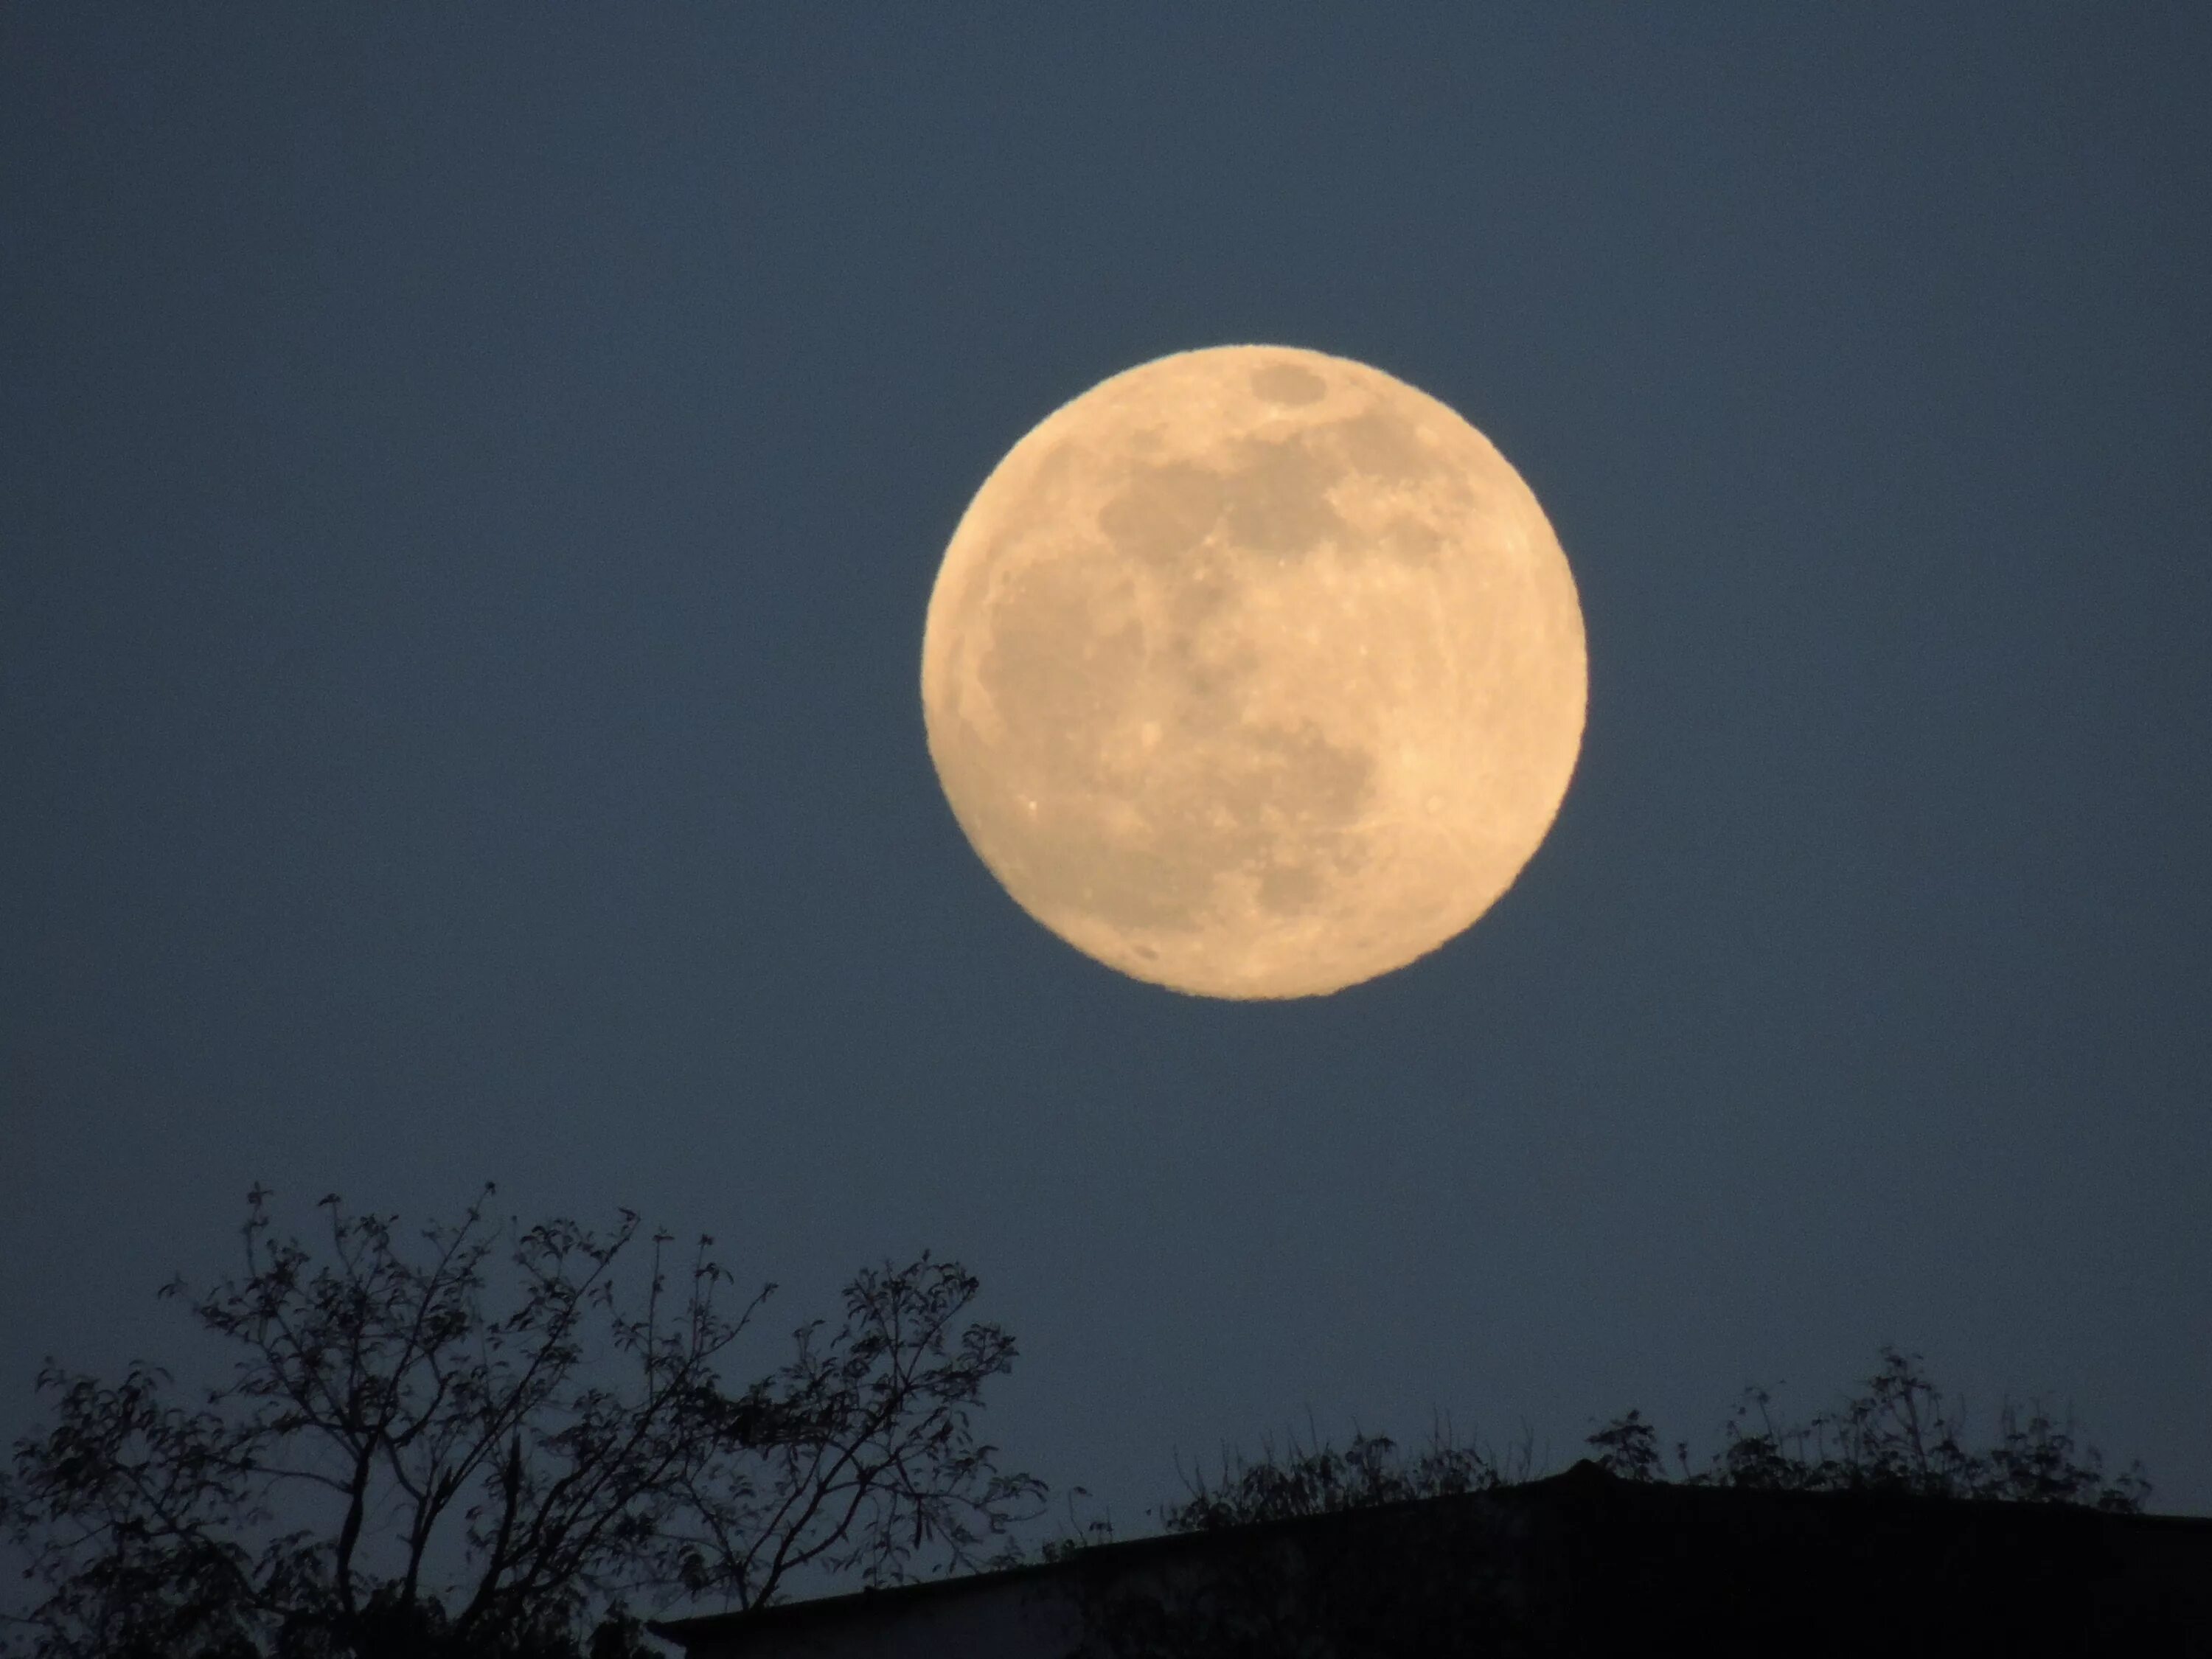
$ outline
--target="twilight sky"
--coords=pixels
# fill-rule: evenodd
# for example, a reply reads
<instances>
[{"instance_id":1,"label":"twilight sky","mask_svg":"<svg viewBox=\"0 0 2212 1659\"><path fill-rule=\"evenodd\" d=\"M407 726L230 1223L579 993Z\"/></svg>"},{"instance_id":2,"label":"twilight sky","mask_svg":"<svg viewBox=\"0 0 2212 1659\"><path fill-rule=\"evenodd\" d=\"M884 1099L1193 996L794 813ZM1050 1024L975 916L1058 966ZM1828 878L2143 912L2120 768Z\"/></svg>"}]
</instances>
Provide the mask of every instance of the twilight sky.
<instances>
[{"instance_id":1,"label":"twilight sky","mask_svg":"<svg viewBox=\"0 0 2212 1659\"><path fill-rule=\"evenodd\" d=\"M2146 1459L2158 1508L2212 1511L2212 9L2007 3L1941 9L1100 7L133 9L21 3L0 16L0 1435L25 1426L41 1354L95 1368L191 1352L161 1280L227 1269L252 1182L301 1224L323 1192L410 1219L453 1215L487 1176L525 1218L638 1209L785 1286L769 1333L822 1310L852 1267L927 1245L968 1261L1024 1355L987 1417L1013 1464L1098 1492L1127 1533L1193 1458L1293 1424L1421 1434L1434 1412L1568 1462L1594 1421L1634 1405L1707 1447L1746 1382L1811 1411L1904 1345L1990 1419L2005 1391L2072 1402L2109 1454ZM1278 341L1369 361L1449 403L1497 441L1543 500L1575 566L1590 641L1589 735L1558 826L1516 887L1470 934L1407 970L1328 999L1255 1006L1190 1000L1115 976L1022 915L967 848L931 774L916 689L924 607L945 539L990 466L1049 410L1116 370L1177 349Z\"/></svg>"}]
</instances>

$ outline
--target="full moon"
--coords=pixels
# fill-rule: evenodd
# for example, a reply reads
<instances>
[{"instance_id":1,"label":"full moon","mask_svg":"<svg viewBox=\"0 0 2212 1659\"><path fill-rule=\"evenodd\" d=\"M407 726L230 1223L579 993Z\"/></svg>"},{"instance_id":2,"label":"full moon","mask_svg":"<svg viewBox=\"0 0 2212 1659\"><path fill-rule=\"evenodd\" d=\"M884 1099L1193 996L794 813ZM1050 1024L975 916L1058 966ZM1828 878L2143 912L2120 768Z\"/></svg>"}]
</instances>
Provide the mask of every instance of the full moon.
<instances>
[{"instance_id":1,"label":"full moon","mask_svg":"<svg viewBox=\"0 0 2212 1659\"><path fill-rule=\"evenodd\" d=\"M1483 435L1443 404L1375 368L1303 349L1235 345L1172 355L1117 374L1047 416L1006 455L974 497L947 548L928 608L921 680L929 751L954 814L977 854L1023 909L1070 945L1126 975L1193 994L1245 1000L1324 994L1407 965L1467 929L1507 890L1549 830L1580 748L1588 686L1584 633L1573 579L1555 533L1523 479Z\"/></svg>"}]
</instances>

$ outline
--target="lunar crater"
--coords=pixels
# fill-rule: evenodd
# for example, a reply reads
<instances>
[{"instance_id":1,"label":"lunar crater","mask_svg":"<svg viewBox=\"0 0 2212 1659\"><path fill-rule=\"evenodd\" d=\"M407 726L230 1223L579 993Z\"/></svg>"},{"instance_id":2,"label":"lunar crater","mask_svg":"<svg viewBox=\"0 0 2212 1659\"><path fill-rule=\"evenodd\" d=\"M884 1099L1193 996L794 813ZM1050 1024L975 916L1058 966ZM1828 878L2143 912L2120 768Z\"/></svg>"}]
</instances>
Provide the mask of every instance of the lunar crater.
<instances>
[{"instance_id":1,"label":"lunar crater","mask_svg":"<svg viewBox=\"0 0 2212 1659\"><path fill-rule=\"evenodd\" d=\"M1292 363L1277 362L1255 371L1249 382L1255 394L1271 403L1296 406L1316 402L1328 395L1328 382L1319 375Z\"/></svg>"}]
</instances>

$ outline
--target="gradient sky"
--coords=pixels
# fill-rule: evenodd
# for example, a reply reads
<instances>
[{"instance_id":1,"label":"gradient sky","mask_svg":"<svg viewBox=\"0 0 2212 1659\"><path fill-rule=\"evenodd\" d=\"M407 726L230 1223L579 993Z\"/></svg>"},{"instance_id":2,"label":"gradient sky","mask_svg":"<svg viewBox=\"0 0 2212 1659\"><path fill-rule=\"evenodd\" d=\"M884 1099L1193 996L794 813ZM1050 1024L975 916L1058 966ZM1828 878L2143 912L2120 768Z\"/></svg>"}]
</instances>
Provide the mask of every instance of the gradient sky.
<instances>
[{"instance_id":1,"label":"gradient sky","mask_svg":"<svg viewBox=\"0 0 2212 1659\"><path fill-rule=\"evenodd\" d=\"M2072 1402L2107 1452L2148 1462L2160 1508L2212 1511L2212 8L1993 6L388 8L7 6L0 44L0 1434L25 1426L41 1354L99 1369L190 1350L161 1279L227 1268L251 1183L303 1225L323 1192L410 1219L453 1215L487 1176L525 1218L638 1209L785 1286L770 1332L823 1310L854 1267L927 1245L968 1261L1024 1355L987 1418L1013 1464L1097 1491L1127 1533L1192 1459L1292 1425L1421 1434L1431 1416L1570 1462L1593 1422L1633 1405L1707 1447L1746 1382L1816 1409L1902 1344L1990 1419L2005 1391ZM1580 768L1551 840L1492 915L1435 957L1334 998L1259 1006L1190 1000L1115 976L1028 921L969 851L933 781L916 690L923 614L940 552L973 490L1023 431L1100 378L1170 350L1242 340L1292 343L1369 361L1451 404L1493 439L1538 491L1575 565L1589 634L1592 704Z\"/></svg>"}]
</instances>

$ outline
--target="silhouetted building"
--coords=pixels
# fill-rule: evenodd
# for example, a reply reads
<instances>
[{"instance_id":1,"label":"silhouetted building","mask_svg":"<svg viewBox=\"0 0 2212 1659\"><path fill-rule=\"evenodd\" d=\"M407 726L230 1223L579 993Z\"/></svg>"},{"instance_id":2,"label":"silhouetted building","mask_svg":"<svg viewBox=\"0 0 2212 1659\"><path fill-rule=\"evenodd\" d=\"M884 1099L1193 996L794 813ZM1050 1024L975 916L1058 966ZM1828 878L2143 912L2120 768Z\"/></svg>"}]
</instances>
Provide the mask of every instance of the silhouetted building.
<instances>
[{"instance_id":1,"label":"silhouetted building","mask_svg":"<svg viewBox=\"0 0 2212 1659\"><path fill-rule=\"evenodd\" d=\"M1168 1535L1084 1549L1059 1562L652 1626L696 1659L1392 1659L1395 1656L1622 1654L2042 1654L2212 1656L2212 1518L2117 1516L2075 1507L1919 1498L1893 1493L1795 1493L1620 1481L1586 1462L1554 1478L1490 1492L1206 1533Z\"/></svg>"}]
</instances>

